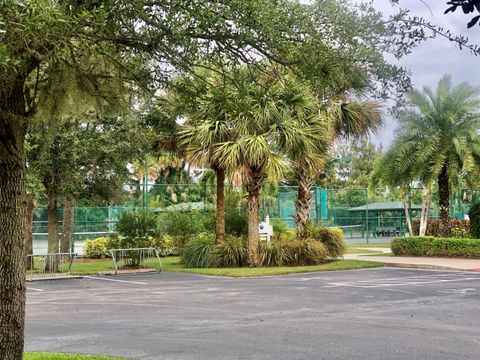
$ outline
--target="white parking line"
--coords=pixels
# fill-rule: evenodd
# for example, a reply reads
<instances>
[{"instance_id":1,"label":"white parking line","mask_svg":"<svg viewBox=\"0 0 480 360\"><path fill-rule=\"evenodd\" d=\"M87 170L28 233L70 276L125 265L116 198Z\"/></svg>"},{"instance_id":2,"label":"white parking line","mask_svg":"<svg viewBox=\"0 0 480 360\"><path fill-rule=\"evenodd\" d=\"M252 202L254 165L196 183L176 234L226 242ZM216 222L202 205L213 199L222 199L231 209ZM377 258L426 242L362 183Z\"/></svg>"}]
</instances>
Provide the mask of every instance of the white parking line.
<instances>
[{"instance_id":1,"label":"white parking line","mask_svg":"<svg viewBox=\"0 0 480 360\"><path fill-rule=\"evenodd\" d=\"M29 287L27 287L27 290L30 290L39 292L43 292L46 290L40 289Z\"/></svg>"},{"instance_id":2,"label":"white parking line","mask_svg":"<svg viewBox=\"0 0 480 360\"><path fill-rule=\"evenodd\" d=\"M91 279L96 280L101 280L115 282L128 283L133 284L144 285L148 285L148 283L135 281L131 281L116 279L105 278L101 277L87 276L83 276L83 278Z\"/></svg>"},{"instance_id":3,"label":"white parking line","mask_svg":"<svg viewBox=\"0 0 480 360\"><path fill-rule=\"evenodd\" d=\"M357 282L342 282L328 283L328 285L333 286L344 287L367 288L378 288L395 287L416 285L420 285L440 283L453 282L469 281L474 280L478 280L478 278L461 278L457 279L446 279L426 281L411 281L395 283L386 283L372 284L362 283L361 281Z\"/></svg>"}]
</instances>

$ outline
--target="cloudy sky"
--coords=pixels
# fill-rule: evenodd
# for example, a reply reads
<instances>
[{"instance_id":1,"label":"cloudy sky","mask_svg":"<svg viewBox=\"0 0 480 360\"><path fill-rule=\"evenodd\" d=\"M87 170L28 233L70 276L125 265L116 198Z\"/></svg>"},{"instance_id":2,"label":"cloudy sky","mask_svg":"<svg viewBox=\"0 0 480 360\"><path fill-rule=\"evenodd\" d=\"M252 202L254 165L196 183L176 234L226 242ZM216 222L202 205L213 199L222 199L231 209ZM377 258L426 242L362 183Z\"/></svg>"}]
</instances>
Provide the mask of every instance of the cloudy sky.
<instances>
[{"instance_id":1,"label":"cloudy sky","mask_svg":"<svg viewBox=\"0 0 480 360\"><path fill-rule=\"evenodd\" d=\"M467 50L461 50L453 43L441 38L435 38L427 41L416 48L413 53L401 59L398 63L410 71L413 85L418 88L425 86L435 87L440 77L447 73L452 75L453 83L467 81L474 85L480 85L480 56L475 56ZM466 36L475 44L480 44L480 25L467 30L466 25L473 15L464 15L459 8L454 14L443 15L446 8L446 0L408 0L400 0L401 6L410 10L412 15L422 16L431 22L450 30L454 34ZM372 139L376 143L382 143L386 149L393 139L394 130L397 126L394 119L388 118L384 131ZM385 14L389 14L396 10L390 4L389 0L373 0L374 6Z\"/></svg>"}]
</instances>

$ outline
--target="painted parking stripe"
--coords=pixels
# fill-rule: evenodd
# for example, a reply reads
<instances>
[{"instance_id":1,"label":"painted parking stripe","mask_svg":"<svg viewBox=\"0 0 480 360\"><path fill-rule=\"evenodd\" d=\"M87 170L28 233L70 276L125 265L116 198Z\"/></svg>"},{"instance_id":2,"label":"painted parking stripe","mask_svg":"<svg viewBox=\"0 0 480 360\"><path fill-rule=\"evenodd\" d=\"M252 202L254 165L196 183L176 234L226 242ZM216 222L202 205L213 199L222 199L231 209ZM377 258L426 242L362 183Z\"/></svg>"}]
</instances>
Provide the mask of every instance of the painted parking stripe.
<instances>
[{"instance_id":1,"label":"painted parking stripe","mask_svg":"<svg viewBox=\"0 0 480 360\"><path fill-rule=\"evenodd\" d=\"M29 287L27 287L27 290L30 290L39 292L43 292L46 290L40 289Z\"/></svg>"},{"instance_id":2,"label":"painted parking stripe","mask_svg":"<svg viewBox=\"0 0 480 360\"><path fill-rule=\"evenodd\" d=\"M478 280L478 278L469 278L447 279L443 279L427 281L411 281L395 283L385 283L369 284L360 282L350 283L346 282L342 283L343 282L328 283L328 285L335 287L344 287L367 288L377 288L396 287L405 286L420 285L440 283L453 282L460 282L465 281Z\"/></svg>"},{"instance_id":3,"label":"painted parking stripe","mask_svg":"<svg viewBox=\"0 0 480 360\"><path fill-rule=\"evenodd\" d=\"M130 281L117 279L113 279L101 277L87 276L83 276L83 278L91 279L96 280L100 280L114 282L126 283L142 285L148 285L148 283L135 281Z\"/></svg>"}]
</instances>

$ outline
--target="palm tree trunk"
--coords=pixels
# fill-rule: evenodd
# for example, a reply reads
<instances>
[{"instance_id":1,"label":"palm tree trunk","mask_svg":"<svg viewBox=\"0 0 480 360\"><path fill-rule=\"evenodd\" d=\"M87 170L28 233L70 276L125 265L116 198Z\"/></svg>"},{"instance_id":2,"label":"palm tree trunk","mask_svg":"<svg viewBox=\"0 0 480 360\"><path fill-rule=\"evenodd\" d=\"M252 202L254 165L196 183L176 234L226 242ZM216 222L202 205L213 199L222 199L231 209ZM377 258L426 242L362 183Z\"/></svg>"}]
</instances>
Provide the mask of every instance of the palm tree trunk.
<instances>
[{"instance_id":1,"label":"palm tree trunk","mask_svg":"<svg viewBox=\"0 0 480 360\"><path fill-rule=\"evenodd\" d=\"M444 222L448 222L450 218L449 209L449 198L450 194L449 187L448 174L448 170L445 164L438 178L439 200L439 211L440 219Z\"/></svg>"},{"instance_id":2,"label":"palm tree trunk","mask_svg":"<svg viewBox=\"0 0 480 360\"><path fill-rule=\"evenodd\" d=\"M297 237L301 238L305 237L307 222L308 224L309 218L311 205L313 201L313 197L311 193L311 188L314 182L313 178L306 173L304 167L299 167L297 172L298 190L296 202L296 227Z\"/></svg>"},{"instance_id":3,"label":"palm tree trunk","mask_svg":"<svg viewBox=\"0 0 480 360\"><path fill-rule=\"evenodd\" d=\"M247 190L248 194L247 198L248 216L248 241L247 239L248 257L247 262L249 267L256 267L260 266L259 241L259 219L260 197L260 189L264 179L264 176L260 174L253 174L252 179L247 186Z\"/></svg>"},{"instance_id":4,"label":"palm tree trunk","mask_svg":"<svg viewBox=\"0 0 480 360\"><path fill-rule=\"evenodd\" d=\"M406 192L405 194L405 190L403 187L400 189L401 195L402 204L403 206L405 215L407 226L410 236L413 236L412 225L411 219L407 203Z\"/></svg>"},{"instance_id":5,"label":"palm tree trunk","mask_svg":"<svg viewBox=\"0 0 480 360\"><path fill-rule=\"evenodd\" d=\"M220 244L225 243L225 196L224 192L225 172L223 169L216 169L216 215L216 242Z\"/></svg>"},{"instance_id":6,"label":"palm tree trunk","mask_svg":"<svg viewBox=\"0 0 480 360\"><path fill-rule=\"evenodd\" d=\"M25 237L27 213L26 214L25 163L24 143L27 121L24 116L25 106L23 91L23 82L19 80L22 74L18 74L14 86L8 86L4 84L0 87L0 360L19 360L23 359L25 306Z\"/></svg>"},{"instance_id":7,"label":"palm tree trunk","mask_svg":"<svg viewBox=\"0 0 480 360\"><path fill-rule=\"evenodd\" d=\"M60 247L60 253L71 253L71 241L74 222L74 208L75 200L72 194L67 194L64 205L63 218L62 235Z\"/></svg>"},{"instance_id":8,"label":"palm tree trunk","mask_svg":"<svg viewBox=\"0 0 480 360\"><path fill-rule=\"evenodd\" d=\"M26 227L25 248L25 252L28 256L28 254L33 254L33 216L34 204L34 198L32 194L28 194L26 198ZM32 266L31 260L26 262L27 270L31 270Z\"/></svg>"}]
</instances>

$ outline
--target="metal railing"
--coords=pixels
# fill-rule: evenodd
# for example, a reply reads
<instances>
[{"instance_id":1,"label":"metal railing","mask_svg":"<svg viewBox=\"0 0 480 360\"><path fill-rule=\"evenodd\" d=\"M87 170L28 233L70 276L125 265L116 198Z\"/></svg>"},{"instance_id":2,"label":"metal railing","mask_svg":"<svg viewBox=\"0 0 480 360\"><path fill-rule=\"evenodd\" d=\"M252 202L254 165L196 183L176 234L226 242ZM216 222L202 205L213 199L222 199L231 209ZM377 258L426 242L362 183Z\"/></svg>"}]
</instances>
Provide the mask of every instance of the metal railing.
<instances>
[{"instance_id":1,"label":"metal railing","mask_svg":"<svg viewBox=\"0 0 480 360\"><path fill-rule=\"evenodd\" d=\"M77 253L50 253L48 254L33 254L27 255L27 276L33 277L34 276L49 276L68 275L76 271L76 265Z\"/></svg>"},{"instance_id":2,"label":"metal railing","mask_svg":"<svg viewBox=\"0 0 480 360\"><path fill-rule=\"evenodd\" d=\"M138 248L118 249L114 249L110 250L110 255L111 253L113 267L116 275L121 270L133 269L146 270L153 270L156 268L154 263L158 262L159 270L157 271L162 271L162 264L159 253L156 248Z\"/></svg>"}]
</instances>

